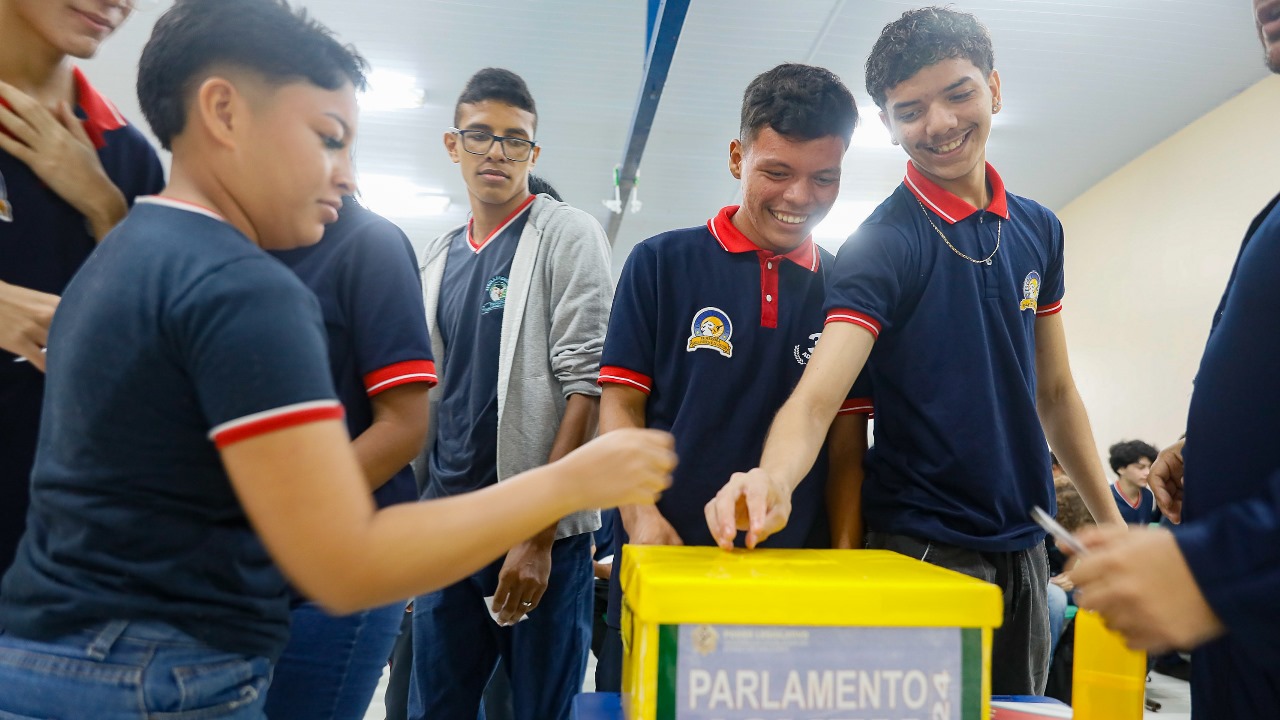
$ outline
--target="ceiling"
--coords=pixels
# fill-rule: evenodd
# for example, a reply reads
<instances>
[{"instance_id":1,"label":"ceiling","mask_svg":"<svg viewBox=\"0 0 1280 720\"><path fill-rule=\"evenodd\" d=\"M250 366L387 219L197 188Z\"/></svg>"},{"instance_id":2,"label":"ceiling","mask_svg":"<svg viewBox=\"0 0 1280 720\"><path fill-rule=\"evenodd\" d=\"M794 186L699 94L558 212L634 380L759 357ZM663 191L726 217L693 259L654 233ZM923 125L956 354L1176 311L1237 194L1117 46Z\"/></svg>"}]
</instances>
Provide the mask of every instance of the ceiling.
<instances>
[{"instance_id":1,"label":"ceiling","mask_svg":"<svg viewBox=\"0 0 1280 720\"><path fill-rule=\"evenodd\" d=\"M450 196L451 208L439 215L387 210L417 245L466 219L467 201L462 179L443 151L441 136L452 123L453 103L470 74L485 66L507 67L524 76L538 104L541 157L536 172L551 181L568 201L608 223L603 200L613 196L613 169L622 159L643 71L647 0L295 0L363 53L377 69L409 74L425 92L425 104L414 109L363 111L356 155L366 198L376 208L381 198L412 188ZM1004 100L987 152L1012 190L1059 209L1098 181L1266 75L1249 0L961 0L952 6L975 13L992 31ZM638 240L666 230L701 223L736 197L736 182L726 170L728 142L736 136L742 91L753 76L783 61L822 64L841 76L856 96L863 117L845 161L840 202L822 230L822 242L832 248L901 180L906 155L888 143L862 82L862 64L882 25L923 2L893 0L692 0L640 168L639 213L625 215L615 246L615 268ZM162 0L156 9L138 12L84 69L130 118L140 120L133 89L136 62L153 22L170 2Z\"/></svg>"}]
</instances>

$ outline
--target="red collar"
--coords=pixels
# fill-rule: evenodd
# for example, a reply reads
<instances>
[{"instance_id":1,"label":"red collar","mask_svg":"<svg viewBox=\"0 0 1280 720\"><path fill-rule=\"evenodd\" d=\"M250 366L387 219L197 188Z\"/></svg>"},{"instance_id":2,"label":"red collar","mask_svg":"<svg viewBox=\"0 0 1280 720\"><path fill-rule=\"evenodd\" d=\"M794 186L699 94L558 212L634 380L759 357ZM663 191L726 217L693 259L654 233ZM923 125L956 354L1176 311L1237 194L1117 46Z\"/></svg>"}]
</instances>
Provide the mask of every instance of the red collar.
<instances>
[{"instance_id":1,"label":"red collar","mask_svg":"<svg viewBox=\"0 0 1280 720\"><path fill-rule=\"evenodd\" d=\"M779 257L770 251L760 247L744 235L732 222L732 218L740 206L725 206L717 215L708 221L707 226L722 248L731 253L757 252L763 257ZM781 256L813 272L818 270L820 263L820 255L810 236L805 238L802 244L793 250Z\"/></svg>"},{"instance_id":2,"label":"red collar","mask_svg":"<svg viewBox=\"0 0 1280 720\"><path fill-rule=\"evenodd\" d=\"M127 123L116 107L96 90L90 84L79 68L73 68L73 73L77 105L86 115L82 124L97 150L106 146L105 133L124 127Z\"/></svg>"},{"instance_id":3,"label":"red collar","mask_svg":"<svg viewBox=\"0 0 1280 720\"><path fill-rule=\"evenodd\" d=\"M904 182L910 191L927 207L949 224L954 224L978 212L978 208L939 186L921 173L912 162L908 160L906 176ZM1009 218L1006 193L1004 183L991 164L986 163L986 178L992 189L992 199L986 210L1005 219Z\"/></svg>"},{"instance_id":4,"label":"red collar","mask_svg":"<svg viewBox=\"0 0 1280 720\"><path fill-rule=\"evenodd\" d=\"M513 211L481 242L477 242L473 236L474 218L469 219L466 228L466 238L473 251L478 252L486 246L489 241L500 234L531 206L537 196L531 194Z\"/></svg>"}]
</instances>

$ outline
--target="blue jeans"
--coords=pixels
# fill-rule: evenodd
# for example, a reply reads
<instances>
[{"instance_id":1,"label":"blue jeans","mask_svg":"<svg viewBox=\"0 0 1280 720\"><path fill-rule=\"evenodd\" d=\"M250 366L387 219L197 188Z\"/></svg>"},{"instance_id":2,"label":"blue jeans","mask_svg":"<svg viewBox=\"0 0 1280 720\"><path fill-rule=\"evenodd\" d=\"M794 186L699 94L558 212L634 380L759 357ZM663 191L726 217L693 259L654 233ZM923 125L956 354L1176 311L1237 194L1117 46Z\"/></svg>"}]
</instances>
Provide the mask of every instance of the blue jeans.
<instances>
[{"instance_id":1,"label":"blue jeans","mask_svg":"<svg viewBox=\"0 0 1280 720\"><path fill-rule=\"evenodd\" d=\"M589 653L593 587L590 534L582 534L554 542L548 587L539 604L525 620L511 627L499 627L490 617L483 599L495 592L501 560L473 576L440 591L421 596L414 600L413 641L413 675L409 697L409 720L432 720L481 718L481 697L501 655L510 677L512 699L516 720L569 720L572 700L581 690Z\"/></svg>"},{"instance_id":2,"label":"blue jeans","mask_svg":"<svg viewBox=\"0 0 1280 720\"><path fill-rule=\"evenodd\" d=\"M398 633L405 606L400 603L343 616L331 616L314 603L306 602L292 609L290 641L276 666L265 709L269 720L360 720L364 717Z\"/></svg>"},{"instance_id":3,"label":"blue jeans","mask_svg":"<svg viewBox=\"0 0 1280 720\"><path fill-rule=\"evenodd\" d=\"M1063 631L1068 598L1064 590L1050 582L1047 587L1047 600L1049 617L1051 645L1050 654L1051 659L1056 650L1057 645Z\"/></svg>"},{"instance_id":4,"label":"blue jeans","mask_svg":"<svg viewBox=\"0 0 1280 720\"><path fill-rule=\"evenodd\" d=\"M0 631L0 718L7 720L37 720L49 718L111 720L263 720L264 701L272 670L270 660L216 650L165 623L116 620L48 642L29 641Z\"/></svg>"}]
</instances>

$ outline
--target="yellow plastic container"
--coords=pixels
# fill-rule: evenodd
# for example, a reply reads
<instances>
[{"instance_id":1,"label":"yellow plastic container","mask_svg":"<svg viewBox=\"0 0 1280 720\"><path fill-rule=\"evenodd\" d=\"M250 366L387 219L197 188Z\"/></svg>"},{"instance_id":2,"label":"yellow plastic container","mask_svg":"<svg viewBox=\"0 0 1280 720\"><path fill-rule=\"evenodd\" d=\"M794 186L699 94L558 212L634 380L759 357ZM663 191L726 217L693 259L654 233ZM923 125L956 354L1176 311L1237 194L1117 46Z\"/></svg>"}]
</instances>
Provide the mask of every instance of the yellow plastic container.
<instances>
[{"instance_id":1,"label":"yellow plastic container","mask_svg":"<svg viewBox=\"0 0 1280 720\"><path fill-rule=\"evenodd\" d=\"M991 634L1002 621L1002 596L995 586L884 550L763 550L726 552L714 547L627 546L623 549L620 580L626 597L621 615L624 652L622 693L629 720L806 720L810 718L855 717L984 720L989 717Z\"/></svg>"},{"instance_id":2,"label":"yellow plastic container","mask_svg":"<svg viewBox=\"0 0 1280 720\"><path fill-rule=\"evenodd\" d=\"M1073 669L1072 702L1075 720L1139 720L1143 717L1146 670L1146 654L1128 649L1121 636L1108 630L1096 613L1082 610L1075 615L1075 639Z\"/></svg>"}]
</instances>

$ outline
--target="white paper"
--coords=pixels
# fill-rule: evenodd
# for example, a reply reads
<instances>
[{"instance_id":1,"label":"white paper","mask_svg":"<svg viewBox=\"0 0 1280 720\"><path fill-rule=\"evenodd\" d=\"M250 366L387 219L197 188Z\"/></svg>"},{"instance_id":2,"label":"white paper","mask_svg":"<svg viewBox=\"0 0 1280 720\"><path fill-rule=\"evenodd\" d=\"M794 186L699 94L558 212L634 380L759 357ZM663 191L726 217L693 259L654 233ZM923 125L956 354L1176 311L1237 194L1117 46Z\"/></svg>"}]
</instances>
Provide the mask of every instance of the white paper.
<instances>
[{"instance_id":1,"label":"white paper","mask_svg":"<svg viewBox=\"0 0 1280 720\"><path fill-rule=\"evenodd\" d=\"M493 621L500 626L509 626L515 623L502 623L499 619L499 613L493 610L493 606L494 596L490 596L483 599L486 610L488 611ZM528 612L520 616L515 622L521 622L529 618Z\"/></svg>"}]
</instances>

